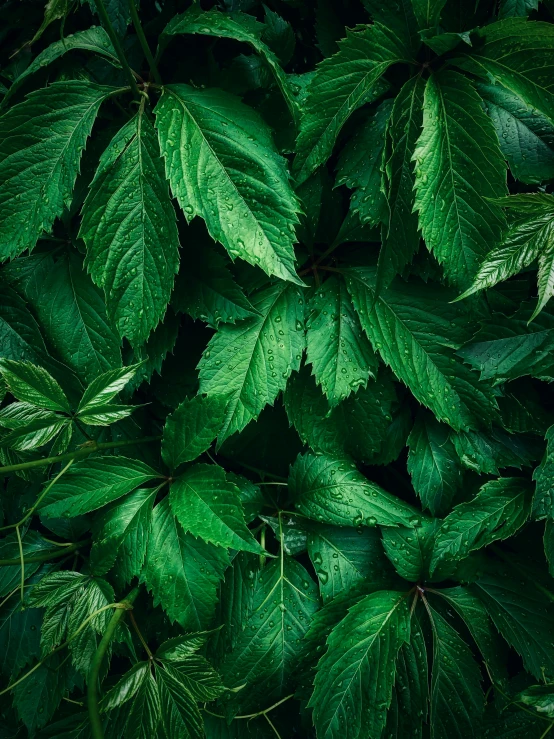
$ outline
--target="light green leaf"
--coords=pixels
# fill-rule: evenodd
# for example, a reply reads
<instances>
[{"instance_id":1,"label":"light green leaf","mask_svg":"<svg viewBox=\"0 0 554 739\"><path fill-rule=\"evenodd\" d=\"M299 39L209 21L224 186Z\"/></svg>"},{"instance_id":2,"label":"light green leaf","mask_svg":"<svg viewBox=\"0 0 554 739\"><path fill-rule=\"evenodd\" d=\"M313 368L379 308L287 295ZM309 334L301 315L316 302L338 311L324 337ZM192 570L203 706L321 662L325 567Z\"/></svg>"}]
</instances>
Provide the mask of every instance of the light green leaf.
<instances>
[{"instance_id":1,"label":"light green leaf","mask_svg":"<svg viewBox=\"0 0 554 739\"><path fill-rule=\"evenodd\" d=\"M457 505L445 519L435 537L434 548L431 564L431 572L443 563L447 564L454 560L460 560L467 556L470 552L511 536L524 524L529 515L531 501L532 489L524 478L501 478L484 484L473 500Z\"/></svg>"},{"instance_id":2,"label":"light green leaf","mask_svg":"<svg viewBox=\"0 0 554 739\"><path fill-rule=\"evenodd\" d=\"M407 284L398 280L375 299L375 271L370 268L357 268L346 271L347 284L363 327L374 347L400 380L406 384L418 401L430 408L437 418L457 429L475 426L482 419L490 419L496 415L495 401L490 391L456 356L451 347L457 347L470 337L467 332L468 317L456 312L456 306L448 304L453 296L447 289L414 281Z\"/></svg>"},{"instance_id":3,"label":"light green leaf","mask_svg":"<svg viewBox=\"0 0 554 739\"><path fill-rule=\"evenodd\" d=\"M0 257L4 260L15 257L27 249L32 249L43 231L50 231L55 219L61 215L65 206L69 206L81 156L101 103L113 92L113 88L103 87L93 83L80 80L53 83L48 87L32 92L25 101L10 109L0 120L0 241Z\"/></svg>"},{"instance_id":4,"label":"light green leaf","mask_svg":"<svg viewBox=\"0 0 554 739\"><path fill-rule=\"evenodd\" d=\"M307 357L313 368L313 374L329 401L329 406L334 407L353 392L366 385L369 377L375 379L378 362L362 330L344 282L341 278L331 276L321 287L316 289L308 304L309 317L307 323Z\"/></svg>"},{"instance_id":5,"label":"light green leaf","mask_svg":"<svg viewBox=\"0 0 554 739\"><path fill-rule=\"evenodd\" d=\"M551 683L546 685L534 685L527 688L516 696L516 701L524 704L545 718L554 719L554 688Z\"/></svg>"},{"instance_id":6,"label":"light green leaf","mask_svg":"<svg viewBox=\"0 0 554 739\"><path fill-rule=\"evenodd\" d=\"M218 89L198 90L185 84L167 86L155 110L160 146L166 161L166 172L173 192L189 221L196 216L203 217L211 237L222 243L233 259L239 257L273 275L302 285L295 272L293 244L299 204L292 190L284 161L277 153L267 126L255 112L234 96Z\"/></svg>"},{"instance_id":7,"label":"light green leaf","mask_svg":"<svg viewBox=\"0 0 554 739\"><path fill-rule=\"evenodd\" d=\"M197 464L189 469L171 484L170 499L171 509L185 531L218 546L259 553L264 551L246 526L238 487L226 479L225 471L217 465Z\"/></svg>"},{"instance_id":8,"label":"light green leaf","mask_svg":"<svg viewBox=\"0 0 554 739\"><path fill-rule=\"evenodd\" d=\"M57 381L43 368L24 361L15 361L3 358L0 362L0 371L11 393L19 400L41 408L57 411L70 412L70 407L68 399Z\"/></svg>"},{"instance_id":9,"label":"light green leaf","mask_svg":"<svg viewBox=\"0 0 554 739\"><path fill-rule=\"evenodd\" d=\"M115 323L120 335L128 338L132 345L142 345L164 315L179 262L179 242L174 212L154 129L147 116L142 109L116 134L103 155L83 207L80 235L87 247L86 265L95 283L104 289L108 313Z\"/></svg>"},{"instance_id":10,"label":"light green leaf","mask_svg":"<svg viewBox=\"0 0 554 739\"><path fill-rule=\"evenodd\" d=\"M78 416L81 421L87 425L100 426L107 426L112 424L129 416L135 410L137 406L129 406L118 404L107 404L102 406L98 406L84 411L79 412Z\"/></svg>"},{"instance_id":11,"label":"light green leaf","mask_svg":"<svg viewBox=\"0 0 554 739\"><path fill-rule=\"evenodd\" d=\"M96 377L86 389L79 404L78 413L93 412L97 409L105 407L118 393L122 391L127 384L133 377L139 365L132 365L127 367L117 368L104 373Z\"/></svg>"},{"instance_id":12,"label":"light green leaf","mask_svg":"<svg viewBox=\"0 0 554 739\"><path fill-rule=\"evenodd\" d=\"M225 397L198 395L191 399L186 399L166 420L162 442L162 457L170 469L174 470L182 464L194 460L209 448L211 444L223 426L227 401Z\"/></svg>"},{"instance_id":13,"label":"light green leaf","mask_svg":"<svg viewBox=\"0 0 554 739\"><path fill-rule=\"evenodd\" d=\"M43 418L36 418L26 423L19 425L0 440L0 447L5 448L9 448L18 451L25 451L35 449L46 444L62 431L70 425L70 419L52 414Z\"/></svg>"},{"instance_id":14,"label":"light green leaf","mask_svg":"<svg viewBox=\"0 0 554 739\"><path fill-rule=\"evenodd\" d=\"M50 518L63 517L74 517L97 509L123 496L146 482L160 476L155 471L143 462L124 457L105 456L85 460L74 464L50 489L45 498L41 501L40 508L43 514Z\"/></svg>"},{"instance_id":15,"label":"light green leaf","mask_svg":"<svg viewBox=\"0 0 554 739\"><path fill-rule=\"evenodd\" d=\"M410 621L406 594L392 591L380 591L367 596L349 610L348 614L332 631L327 641L327 651L319 662L312 696L309 704L313 709L314 723L320 739L361 739L368 736L380 736L386 721L386 712L391 703L395 674L395 663L400 647L409 640Z\"/></svg>"},{"instance_id":16,"label":"light green leaf","mask_svg":"<svg viewBox=\"0 0 554 739\"><path fill-rule=\"evenodd\" d=\"M229 398L223 429L219 437L220 442L244 428L249 421L256 418L267 404L273 404L279 392L285 388L287 379L293 371L299 369L305 343L304 330L304 302L298 289L281 282L263 289L251 296L253 306L260 315L236 324L221 325L210 341L199 365L200 392Z\"/></svg>"},{"instance_id":17,"label":"light green leaf","mask_svg":"<svg viewBox=\"0 0 554 739\"><path fill-rule=\"evenodd\" d=\"M428 247L443 266L449 282L459 288L467 288L471 283L483 258L500 239L504 218L500 207L490 200L505 195L507 191L505 165L492 122L483 109L480 98L471 84L465 77L454 71L443 71L430 77L425 90L423 128L414 153L416 164L416 193L415 206L419 213L419 224Z\"/></svg>"},{"instance_id":18,"label":"light green leaf","mask_svg":"<svg viewBox=\"0 0 554 739\"><path fill-rule=\"evenodd\" d=\"M146 562L141 578L153 595L155 605L161 604L171 621L176 621L185 629L200 629L209 623L215 609L217 585L229 563L229 559L226 550L204 542L185 532L171 511L168 498L164 498L154 509L151 532L148 543Z\"/></svg>"},{"instance_id":19,"label":"light green leaf","mask_svg":"<svg viewBox=\"0 0 554 739\"><path fill-rule=\"evenodd\" d=\"M385 91L386 85L380 82L380 78L391 65L398 62L411 63L411 52L405 39L401 38L393 29L379 23L368 26L359 26L352 30L347 30L346 38L339 42L339 52L319 63L315 74L308 87L297 144L297 154L294 165L298 184L304 182L331 154L340 130L354 111L361 106L375 99Z\"/></svg>"},{"instance_id":20,"label":"light green leaf","mask_svg":"<svg viewBox=\"0 0 554 739\"><path fill-rule=\"evenodd\" d=\"M409 525L421 520L421 514L409 504L385 491L358 471L352 462L323 455L308 453L299 457L291 468L289 483L289 491L295 502L295 506L302 514L321 522L348 527L385 525L386 526Z\"/></svg>"},{"instance_id":21,"label":"light green leaf","mask_svg":"<svg viewBox=\"0 0 554 739\"><path fill-rule=\"evenodd\" d=\"M462 481L462 472L450 434L449 428L441 424L429 413L419 413L407 442L409 449L407 467L412 479L413 486L420 498L424 507L429 509L433 515L438 515L449 509L453 498Z\"/></svg>"}]
</instances>

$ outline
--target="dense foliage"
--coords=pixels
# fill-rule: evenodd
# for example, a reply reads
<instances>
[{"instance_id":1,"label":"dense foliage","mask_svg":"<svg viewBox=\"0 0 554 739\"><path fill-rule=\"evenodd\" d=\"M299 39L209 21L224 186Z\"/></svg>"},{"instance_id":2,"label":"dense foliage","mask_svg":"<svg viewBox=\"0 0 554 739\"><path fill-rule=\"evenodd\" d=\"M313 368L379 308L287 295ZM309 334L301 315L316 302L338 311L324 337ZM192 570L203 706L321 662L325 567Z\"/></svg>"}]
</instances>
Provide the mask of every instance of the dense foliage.
<instances>
[{"instance_id":1,"label":"dense foliage","mask_svg":"<svg viewBox=\"0 0 554 739\"><path fill-rule=\"evenodd\" d=\"M224 739L240 738L385 739L540 739L554 727L554 359L554 2L548 0L224 0L218 5L168 0L68 0L4 0L0 4L0 501L0 733L1 737Z\"/></svg>"}]
</instances>

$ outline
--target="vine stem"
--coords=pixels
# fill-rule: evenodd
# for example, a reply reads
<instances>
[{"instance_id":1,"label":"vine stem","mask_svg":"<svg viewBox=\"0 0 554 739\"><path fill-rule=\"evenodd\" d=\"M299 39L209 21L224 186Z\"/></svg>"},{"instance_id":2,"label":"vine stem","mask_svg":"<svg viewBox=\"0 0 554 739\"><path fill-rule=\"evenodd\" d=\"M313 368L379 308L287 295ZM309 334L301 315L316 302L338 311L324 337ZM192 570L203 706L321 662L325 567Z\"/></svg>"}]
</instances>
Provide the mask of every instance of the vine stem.
<instances>
[{"instance_id":1,"label":"vine stem","mask_svg":"<svg viewBox=\"0 0 554 739\"><path fill-rule=\"evenodd\" d=\"M84 443L80 449L55 456L34 460L27 462L4 466L0 467L0 476L13 472L44 466L57 463L62 463L70 460L74 461L82 459L97 451L107 450L119 447L151 442L161 440L162 436L150 436L138 439L130 440L123 440L112 442L99 442L93 441Z\"/></svg>"},{"instance_id":2,"label":"vine stem","mask_svg":"<svg viewBox=\"0 0 554 739\"><path fill-rule=\"evenodd\" d=\"M90 542L90 538L64 547L55 552L51 552L47 554L28 557L22 560L21 553L19 558L11 559L0 559L0 567L5 566L14 566L22 563L44 562L63 557L70 553L82 548Z\"/></svg>"},{"instance_id":3,"label":"vine stem","mask_svg":"<svg viewBox=\"0 0 554 739\"><path fill-rule=\"evenodd\" d=\"M256 713L243 715L239 715L235 716L233 720L245 720L252 719L256 718L260 716L264 716L287 701L294 697L294 694L290 694L269 707L261 711ZM210 711L204 707L203 711L215 717L224 719L226 717L222 715L214 713Z\"/></svg>"},{"instance_id":4,"label":"vine stem","mask_svg":"<svg viewBox=\"0 0 554 739\"><path fill-rule=\"evenodd\" d=\"M141 632L135 619L132 611L130 611L129 615L131 623L150 661L154 661L154 656L149 647Z\"/></svg>"},{"instance_id":5,"label":"vine stem","mask_svg":"<svg viewBox=\"0 0 554 739\"><path fill-rule=\"evenodd\" d=\"M160 85L163 83L155 61L147 41L136 7L134 0L128 0L128 2L131 18L141 46L149 65L151 73L156 83Z\"/></svg>"},{"instance_id":6,"label":"vine stem","mask_svg":"<svg viewBox=\"0 0 554 739\"><path fill-rule=\"evenodd\" d=\"M98 698L98 692L99 674L107 651L116 629L125 612L132 609L132 605L138 594L139 588L134 588L121 603L117 604L117 608L109 622L105 632L92 659L87 680L87 701L89 716L91 727L91 734L93 739L104 739L104 735L100 713Z\"/></svg>"},{"instance_id":7,"label":"vine stem","mask_svg":"<svg viewBox=\"0 0 554 739\"><path fill-rule=\"evenodd\" d=\"M102 24L108 35L122 67L128 78L131 89L136 97L140 99L141 95L136 83L135 77L131 68L127 61L120 41L114 30L104 4L104 0L96 0L96 7L101 20Z\"/></svg>"}]
</instances>

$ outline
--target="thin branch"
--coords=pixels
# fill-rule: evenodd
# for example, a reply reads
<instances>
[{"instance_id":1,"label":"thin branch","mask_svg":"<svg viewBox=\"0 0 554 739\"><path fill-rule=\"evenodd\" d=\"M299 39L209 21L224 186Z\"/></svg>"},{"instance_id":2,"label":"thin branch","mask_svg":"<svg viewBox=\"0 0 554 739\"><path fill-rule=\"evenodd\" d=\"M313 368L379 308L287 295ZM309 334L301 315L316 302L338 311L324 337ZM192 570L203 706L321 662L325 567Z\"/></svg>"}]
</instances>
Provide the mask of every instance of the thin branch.
<instances>
[{"instance_id":1,"label":"thin branch","mask_svg":"<svg viewBox=\"0 0 554 739\"><path fill-rule=\"evenodd\" d=\"M21 599L22 603L24 599L25 577L25 562L20 531L19 526L16 526L16 534L18 542L19 552L20 556L21 578L20 585Z\"/></svg>"}]
</instances>

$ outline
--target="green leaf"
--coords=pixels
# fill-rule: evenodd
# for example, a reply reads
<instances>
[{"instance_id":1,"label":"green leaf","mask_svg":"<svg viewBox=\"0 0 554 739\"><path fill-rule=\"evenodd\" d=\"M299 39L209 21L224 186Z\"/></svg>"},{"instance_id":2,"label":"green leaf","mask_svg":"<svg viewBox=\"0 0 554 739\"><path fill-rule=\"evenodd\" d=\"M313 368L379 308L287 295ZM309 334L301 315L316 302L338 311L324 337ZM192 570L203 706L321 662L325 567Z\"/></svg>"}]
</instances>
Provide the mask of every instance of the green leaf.
<instances>
[{"instance_id":1,"label":"green leaf","mask_svg":"<svg viewBox=\"0 0 554 739\"><path fill-rule=\"evenodd\" d=\"M151 665L147 662L136 662L103 697L101 703L101 707L103 711L109 711L120 706L134 697L139 689L146 676L150 671Z\"/></svg>"},{"instance_id":2,"label":"green leaf","mask_svg":"<svg viewBox=\"0 0 554 739\"><path fill-rule=\"evenodd\" d=\"M348 614L332 631L327 641L327 651L319 661L314 686L314 691L309 704L313 709L314 723L319 737L327 739L361 739L368 736L380 736L386 721L386 712L391 702L395 675L395 663L400 647L409 640L410 622L406 594L392 591L380 591L367 596L349 610Z\"/></svg>"},{"instance_id":3,"label":"green leaf","mask_svg":"<svg viewBox=\"0 0 554 739\"><path fill-rule=\"evenodd\" d=\"M264 40L268 45L276 54L284 66L292 59L296 42L295 33L291 25L277 14L267 7L264 7L264 20L265 28L262 35Z\"/></svg>"},{"instance_id":4,"label":"green leaf","mask_svg":"<svg viewBox=\"0 0 554 739\"><path fill-rule=\"evenodd\" d=\"M305 570L298 562L282 553L281 559L265 566L255 580L249 606L243 617L244 628L236 635L236 643L221 665L220 672L223 683L230 689L245 685L235 696L243 712L260 704L269 705L286 695L300 651L301 641L319 604L316 585Z\"/></svg>"},{"instance_id":5,"label":"green leaf","mask_svg":"<svg viewBox=\"0 0 554 739\"><path fill-rule=\"evenodd\" d=\"M119 334L137 346L145 342L151 331L164 316L179 263L179 241L174 214L154 128L141 109L115 136L104 153L84 204L80 235L87 247L86 265L95 283L104 289L108 314L115 323Z\"/></svg>"},{"instance_id":6,"label":"green leaf","mask_svg":"<svg viewBox=\"0 0 554 739\"><path fill-rule=\"evenodd\" d=\"M80 411L78 415L79 419L84 423L88 425L99 426L107 426L112 424L129 416L136 408L136 406L129 406L117 404L107 404L102 406L98 406L84 411Z\"/></svg>"},{"instance_id":7,"label":"green leaf","mask_svg":"<svg viewBox=\"0 0 554 739\"><path fill-rule=\"evenodd\" d=\"M42 619L42 613L37 608L23 608L20 599L20 593L16 592L4 603L0 617L0 670L5 676L16 675L25 666L40 655L40 630Z\"/></svg>"},{"instance_id":8,"label":"green leaf","mask_svg":"<svg viewBox=\"0 0 554 739\"><path fill-rule=\"evenodd\" d=\"M295 272L293 246L299 206L290 184L284 160L277 154L268 128L253 110L228 93L216 89L198 90L186 85L168 85L155 109L161 149L166 161L166 174L173 192L189 221L197 215L204 219L211 237L222 243L233 259L239 257L273 275L302 285Z\"/></svg>"},{"instance_id":9,"label":"green leaf","mask_svg":"<svg viewBox=\"0 0 554 739\"><path fill-rule=\"evenodd\" d=\"M78 631L82 623L96 611L115 601L113 588L105 580L95 579L88 582L83 592L76 601L71 611L68 622L68 633L73 637L68 645L74 667L86 677L100 640L111 618L112 614L108 609L98 614L80 631Z\"/></svg>"},{"instance_id":10,"label":"green leaf","mask_svg":"<svg viewBox=\"0 0 554 739\"><path fill-rule=\"evenodd\" d=\"M476 35L480 43L476 44L470 54L466 54L454 60L459 66L481 77L494 84L498 83L523 100L525 104L535 109L554 124L554 90L553 73L554 27L551 23L541 22L530 22L523 18L508 18L495 23L489 24L477 30Z\"/></svg>"},{"instance_id":11,"label":"green leaf","mask_svg":"<svg viewBox=\"0 0 554 739\"><path fill-rule=\"evenodd\" d=\"M533 685L520 692L516 698L517 702L522 703L535 711L540 715L546 718L554 719L554 690L551 683L546 685Z\"/></svg>"},{"instance_id":12,"label":"green leaf","mask_svg":"<svg viewBox=\"0 0 554 739\"><path fill-rule=\"evenodd\" d=\"M50 231L55 219L61 215L65 206L69 206L81 156L101 103L113 92L113 88L104 87L90 82L76 81L54 82L49 87L32 92L25 101L10 109L0 120L0 226L1 258L5 260L16 256L27 249L32 249L43 231Z\"/></svg>"},{"instance_id":13,"label":"green leaf","mask_svg":"<svg viewBox=\"0 0 554 739\"><path fill-rule=\"evenodd\" d=\"M45 7L43 21L31 40L28 44L32 44L38 40L49 25L54 21L62 18L64 23L71 9L71 4L69 0L47 0Z\"/></svg>"},{"instance_id":14,"label":"green leaf","mask_svg":"<svg viewBox=\"0 0 554 739\"><path fill-rule=\"evenodd\" d=\"M482 576L471 588L484 604L495 626L510 645L522 656L525 669L537 679L543 679L545 674L549 676L554 674L554 605L549 595L545 594L532 582L521 577L519 572L514 580L507 572Z\"/></svg>"},{"instance_id":15,"label":"green leaf","mask_svg":"<svg viewBox=\"0 0 554 739\"><path fill-rule=\"evenodd\" d=\"M504 19L504 18L521 16L525 17L529 15L533 10L537 10L539 0L501 0L499 11L499 19Z\"/></svg>"},{"instance_id":16,"label":"green leaf","mask_svg":"<svg viewBox=\"0 0 554 739\"><path fill-rule=\"evenodd\" d=\"M207 625L212 617L215 606L217 585L229 563L228 555L225 549L204 542L185 532L171 512L168 499L164 498L154 509L151 532L148 543L146 562L141 578L153 595L155 605L161 604L171 621L176 621L185 629L198 629Z\"/></svg>"},{"instance_id":17,"label":"green leaf","mask_svg":"<svg viewBox=\"0 0 554 739\"><path fill-rule=\"evenodd\" d=\"M431 684L431 714L432 738L437 739L463 739L473 733L483 713L484 703L484 696L480 686L481 674L469 648L456 631L443 617L428 605L433 634L433 662Z\"/></svg>"},{"instance_id":18,"label":"green leaf","mask_svg":"<svg viewBox=\"0 0 554 739\"><path fill-rule=\"evenodd\" d=\"M160 476L155 471L143 462L124 457L106 456L76 462L51 488L41 502L40 509L48 518L65 517L74 517L97 509L125 495L146 482Z\"/></svg>"},{"instance_id":19,"label":"green leaf","mask_svg":"<svg viewBox=\"0 0 554 739\"><path fill-rule=\"evenodd\" d=\"M415 206L419 213L419 224L428 247L443 266L447 280L457 287L464 289L470 285L483 259L500 238L504 220L502 210L491 200L506 195L505 165L492 122L483 109L480 98L471 84L465 77L454 71L443 71L430 77L425 90L423 118L423 130L418 140L414 156L416 163L416 193Z\"/></svg>"},{"instance_id":20,"label":"green leaf","mask_svg":"<svg viewBox=\"0 0 554 739\"><path fill-rule=\"evenodd\" d=\"M115 574L119 582L127 583L140 574L145 557L152 516L152 509L158 488L144 489L140 488L117 504L99 515L94 524L95 534L90 556L91 568L96 575L102 575L115 567Z\"/></svg>"},{"instance_id":21,"label":"green leaf","mask_svg":"<svg viewBox=\"0 0 554 739\"><path fill-rule=\"evenodd\" d=\"M55 545L47 541L34 530L27 530L22 536L21 548L25 559L46 554L51 554L55 549ZM14 589L18 587L21 581L21 568L19 563L15 565L5 565L0 570L0 598L4 598ZM15 532L7 535L0 542L0 559L19 560L21 555L17 536ZM27 581L40 567L42 562L26 562L24 574Z\"/></svg>"},{"instance_id":22,"label":"green leaf","mask_svg":"<svg viewBox=\"0 0 554 739\"><path fill-rule=\"evenodd\" d=\"M44 369L29 362L20 362L2 358L0 362L0 371L11 393L19 400L41 408L57 411L70 412L70 405L65 394L55 379Z\"/></svg>"},{"instance_id":23,"label":"green leaf","mask_svg":"<svg viewBox=\"0 0 554 739\"><path fill-rule=\"evenodd\" d=\"M436 26L439 20L442 9L445 4L446 0L412 0L412 4L414 12L419 28L422 30L428 29Z\"/></svg>"},{"instance_id":24,"label":"green leaf","mask_svg":"<svg viewBox=\"0 0 554 739\"><path fill-rule=\"evenodd\" d=\"M50 441L65 428L70 424L69 419L51 414L42 418L36 418L24 424L19 425L0 440L0 447L8 447L13 450L22 451L32 450L44 445Z\"/></svg>"},{"instance_id":25,"label":"green leaf","mask_svg":"<svg viewBox=\"0 0 554 739\"><path fill-rule=\"evenodd\" d=\"M336 185L346 185L352 192L350 203L350 212L357 213L362 224L376 225L380 222L385 202L381 189L383 152L385 143L385 133L392 110L392 100L385 100L362 124L346 144L340 155L338 163Z\"/></svg>"},{"instance_id":26,"label":"green leaf","mask_svg":"<svg viewBox=\"0 0 554 739\"><path fill-rule=\"evenodd\" d=\"M421 516L415 508L381 488L358 471L352 462L323 455L308 453L298 458L291 469L289 481L289 491L295 502L295 506L302 514L321 522L348 527L386 525L390 526L409 525L421 520Z\"/></svg>"},{"instance_id":27,"label":"green leaf","mask_svg":"<svg viewBox=\"0 0 554 739\"><path fill-rule=\"evenodd\" d=\"M206 659L202 655L196 654L189 654L179 660L174 651L171 666L177 674L179 680L194 699L201 701L211 701L222 695L226 689L221 682L219 675ZM160 655L159 649L156 654ZM163 664L168 664L165 660Z\"/></svg>"},{"instance_id":28,"label":"green leaf","mask_svg":"<svg viewBox=\"0 0 554 739\"><path fill-rule=\"evenodd\" d=\"M182 464L194 460L207 450L223 426L227 401L223 396L199 396L183 401L173 413L169 415L166 421L162 442L162 457L170 469L174 470Z\"/></svg>"},{"instance_id":29,"label":"green leaf","mask_svg":"<svg viewBox=\"0 0 554 739\"><path fill-rule=\"evenodd\" d=\"M150 670L148 669L143 672L137 690L123 708L113 712L115 721L110 717L113 722L109 724L110 737L119 736L156 736L161 714L160 696L156 682Z\"/></svg>"},{"instance_id":30,"label":"green leaf","mask_svg":"<svg viewBox=\"0 0 554 739\"><path fill-rule=\"evenodd\" d=\"M176 310L187 313L195 319L206 321L210 326L217 328L219 322L232 323L253 316L256 312L232 276L223 257L213 249L204 247L187 255L187 269L180 272L177 278L175 290L172 297L172 304Z\"/></svg>"},{"instance_id":31,"label":"green leaf","mask_svg":"<svg viewBox=\"0 0 554 739\"><path fill-rule=\"evenodd\" d=\"M410 263L420 244L418 218L414 210L414 197L415 177L412 159L417 141L423 122L423 99L425 83L420 74L407 82L396 97L386 131L384 155L384 187L387 209L383 231L383 241L379 256L377 278L377 292L388 286L394 277L398 274Z\"/></svg>"},{"instance_id":32,"label":"green leaf","mask_svg":"<svg viewBox=\"0 0 554 739\"><path fill-rule=\"evenodd\" d=\"M461 432L452 436L456 452L463 466L480 473L498 475L501 468L513 467L520 469L525 466L532 466L533 461L537 460L542 454L542 445L530 437L511 435L500 429L494 428L488 433L479 431Z\"/></svg>"},{"instance_id":33,"label":"green leaf","mask_svg":"<svg viewBox=\"0 0 554 739\"><path fill-rule=\"evenodd\" d=\"M88 580L87 576L74 571L61 571L47 574L34 586L29 597L29 603L34 607L50 607L58 605L67 601L74 595L80 591Z\"/></svg>"},{"instance_id":34,"label":"green leaf","mask_svg":"<svg viewBox=\"0 0 554 739\"><path fill-rule=\"evenodd\" d=\"M392 571L383 554L380 537L377 529L358 529L319 525L312 529L308 535L308 551L319 581L321 596L325 603L352 590L359 582L369 581L385 588L393 575Z\"/></svg>"},{"instance_id":35,"label":"green leaf","mask_svg":"<svg viewBox=\"0 0 554 739\"><path fill-rule=\"evenodd\" d=\"M378 23L368 26L359 26L352 30L347 30L346 38L339 42L339 51L319 64L308 87L296 149L297 153L294 165L298 185L304 182L330 156L339 133L350 116L357 108L376 99L387 87L379 79L391 65L398 62L411 63L411 52L404 39L400 38L394 30Z\"/></svg>"},{"instance_id":36,"label":"green leaf","mask_svg":"<svg viewBox=\"0 0 554 739\"><path fill-rule=\"evenodd\" d=\"M487 84L479 83L476 87L485 104L486 109L496 129L501 149L508 162L513 176L524 183L533 184L554 178L554 126L546 117L527 104L519 97L498 84Z\"/></svg>"},{"instance_id":37,"label":"green leaf","mask_svg":"<svg viewBox=\"0 0 554 739\"><path fill-rule=\"evenodd\" d=\"M94 27L65 36L58 41L53 42L40 53L35 58L16 78L12 83L2 101L2 107L6 103L27 79L31 75L39 71L59 58L69 51L76 49L89 51L104 57L115 66L120 66L119 61L106 31L101 27Z\"/></svg>"},{"instance_id":38,"label":"green leaf","mask_svg":"<svg viewBox=\"0 0 554 739\"><path fill-rule=\"evenodd\" d=\"M225 471L217 465L197 464L189 469L171 484L170 499L171 509L185 531L219 546L258 553L264 551L246 526L238 486L226 479Z\"/></svg>"},{"instance_id":39,"label":"green leaf","mask_svg":"<svg viewBox=\"0 0 554 739\"><path fill-rule=\"evenodd\" d=\"M369 377L375 378L377 367L377 360L366 338L363 334L344 281L333 276L315 291L308 305L309 315L307 323L307 357L313 368L313 374L329 401L329 406L334 407L353 392L366 385Z\"/></svg>"},{"instance_id":40,"label":"green leaf","mask_svg":"<svg viewBox=\"0 0 554 739\"><path fill-rule=\"evenodd\" d=\"M96 377L86 389L79 403L78 412L80 414L88 412L93 412L100 408L104 408L120 392L124 389L127 384L133 377L138 368L138 365L132 365L127 367L115 368Z\"/></svg>"},{"instance_id":41,"label":"green leaf","mask_svg":"<svg viewBox=\"0 0 554 739\"><path fill-rule=\"evenodd\" d=\"M103 0L104 5L109 19L117 35L121 37L124 36L131 21L128 2L125 0ZM86 0L94 13L97 13L96 4L96 0Z\"/></svg>"},{"instance_id":42,"label":"green leaf","mask_svg":"<svg viewBox=\"0 0 554 739\"><path fill-rule=\"evenodd\" d=\"M156 680L159 691L159 696L162 719L167 737L189 737L193 739L200 739L204 738L203 720L194 698L190 693L180 677L180 673L166 663L162 668L156 668Z\"/></svg>"},{"instance_id":43,"label":"green leaf","mask_svg":"<svg viewBox=\"0 0 554 739\"><path fill-rule=\"evenodd\" d=\"M438 515L448 510L455 494L462 484L462 472L450 434L449 428L441 424L429 413L419 413L407 442L409 449L407 467L412 479L413 487L421 499L424 508L428 508L433 515Z\"/></svg>"},{"instance_id":44,"label":"green leaf","mask_svg":"<svg viewBox=\"0 0 554 739\"><path fill-rule=\"evenodd\" d=\"M455 306L448 304L451 294L446 289L413 281L407 284L397 281L376 298L375 293L375 271L370 268L348 269L346 274L347 284L362 325L372 344L399 379L407 385L417 400L431 409L437 418L449 424L456 430L477 425L479 419L490 419L495 416L495 401L486 385L478 383L476 376L456 358L451 347L462 344L466 335L468 317L458 313Z\"/></svg>"},{"instance_id":45,"label":"green leaf","mask_svg":"<svg viewBox=\"0 0 554 739\"><path fill-rule=\"evenodd\" d=\"M285 388L286 382L292 371L298 369L305 343L304 330L304 302L297 288L282 282L260 290L252 296L252 304L260 315L235 325L229 324L221 325L210 341L199 365L200 392L212 396L223 396L229 399L223 429L219 437L220 442L244 428L249 421L256 419L266 404L273 404L279 392Z\"/></svg>"},{"instance_id":46,"label":"green leaf","mask_svg":"<svg viewBox=\"0 0 554 739\"><path fill-rule=\"evenodd\" d=\"M554 501L552 493L554 485L554 425L547 430L545 437L547 444L547 448L541 463L535 470L533 474L533 479L536 483L536 488L533 503L533 516L540 519L545 518L554 521Z\"/></svg>"},{"instance_id":47,"label":"green leaf","mask_svg":"<svg viewBox=\"0 0 554 739\"><path fill-rule=\"evenodd\" d=\"M403 526L395 528L383 528L382 533L384 550L399 575L404 579L410 582L418 582L428 579L430 568L430 562L437 530L440 523L434 519L423 521L420 525L409 528Z\"/></svg>"},{"instance_id":48,"label":"green leaf","mask_svg":"<svg viewBox=\"0 0 554 739\"><path fill-rule=\"evenodd\" d=\"M470 552L511 536L524 524L529 515L532 491L531 487L523 478L501 478L487 483L481 487L477 495L468 502L459 504L445 519L435 537L433 554L431 562L431 572L442 564L465 558Z\"/></svg>"},{"instance_id":49,"label":"green leaf","mask_svg":"<svg viewBox=\"0 0 554 739\"><path fill-rule=\"evenodd\" d=\"M193 5L184 13L173 18L162 32L164 36L179 34L197 34L234 39L248 44L258 53L272 73L294 120L298 117L297 103L287 76L282 70L278 58L262 39L268 29L262 24L256 21L253 16L237 11L231 15L222 13L215 8L204 12L198 7Z\"/></svg>"},{"instance_id":50,"label":"green leaf","mask_svg":"<svg viewBox=\"0 0 554 739\"><path fill-rule=\"evenodd\" d=\"M37 668L28 678L13 689L13 695L14 705L18 716L32 734L49 722L57 708L68 685L68 667L62 664L63 656L56 654L49 658L48 662Z\"/></svg>"}]
</instances>

